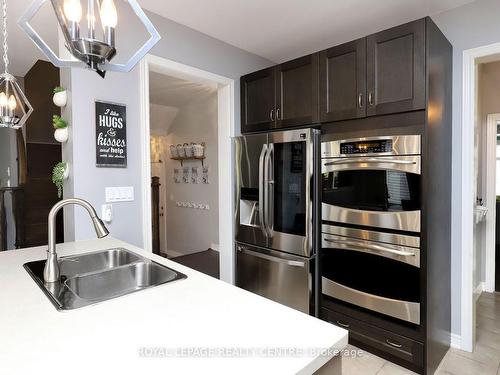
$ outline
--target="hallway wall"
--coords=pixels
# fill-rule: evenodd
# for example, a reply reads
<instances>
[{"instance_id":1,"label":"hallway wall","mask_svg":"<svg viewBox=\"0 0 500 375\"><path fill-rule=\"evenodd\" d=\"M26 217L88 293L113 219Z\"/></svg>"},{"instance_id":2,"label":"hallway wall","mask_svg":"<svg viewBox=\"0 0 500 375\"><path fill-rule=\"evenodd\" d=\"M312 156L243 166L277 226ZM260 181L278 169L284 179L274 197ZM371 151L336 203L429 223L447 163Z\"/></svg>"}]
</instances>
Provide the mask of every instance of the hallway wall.
<instances>
[{"instance_id":1,"label":"hallway wall","mask_svg":"<svg viewBox=\"0 0 500 375\"><path fill-rule=\"evenodd\" d=\"M161 167L164 168L166 197L167 254L177 256L205 250L209 248L218 247L219 240L218 235L218 143L217 92L213 91L180 108L175 118L169 127L166 136L166 156ZM168 145L181 143L206 142L206 157L204 165L209 167L209 174L210 184L202 184L202 164L198 161L188 161L183 164L187 168L198 167L198 183L174 183L174 169L182 170L179 161L169 159ZM178 207L176 202L192 202L198 204L210 205L208 210Z\"/></svg>"}]
</instances>

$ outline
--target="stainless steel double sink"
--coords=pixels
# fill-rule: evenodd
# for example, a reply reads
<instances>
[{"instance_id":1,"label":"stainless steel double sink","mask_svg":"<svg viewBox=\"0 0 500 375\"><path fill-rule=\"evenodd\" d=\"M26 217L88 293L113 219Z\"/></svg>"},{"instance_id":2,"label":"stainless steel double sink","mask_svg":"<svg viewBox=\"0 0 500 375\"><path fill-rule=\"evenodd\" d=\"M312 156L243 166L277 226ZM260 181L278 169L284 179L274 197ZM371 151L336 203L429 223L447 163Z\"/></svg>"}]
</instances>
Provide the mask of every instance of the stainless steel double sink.
<instances>
[{"instance_id":1,"label":"stainless steel double sink","mask_svg":"<svg viewBox=\"0 0 500 375\"><path fill-rule=\"evenodd\" d=\"M44 260L25 263L24 267L58 310L70 310L90 305L149 288L186 278L187 276L183 274L123 248L116 248L60 258L60 278L58 282L48 283L44 282L43 271L45 264Z\"/></svg>"}]
</instances>

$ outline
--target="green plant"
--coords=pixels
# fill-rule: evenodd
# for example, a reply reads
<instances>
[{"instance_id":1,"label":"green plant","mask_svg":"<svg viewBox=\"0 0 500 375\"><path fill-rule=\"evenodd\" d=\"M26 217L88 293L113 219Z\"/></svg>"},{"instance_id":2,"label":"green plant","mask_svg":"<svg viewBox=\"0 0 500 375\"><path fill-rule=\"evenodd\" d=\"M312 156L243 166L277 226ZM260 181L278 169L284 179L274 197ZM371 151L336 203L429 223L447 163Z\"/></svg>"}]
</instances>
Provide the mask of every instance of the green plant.
<instances>
[{"instance_id":1,"label":"green plant","mask_svg":"<svg viewBox=\"0 0 500 375\"><path fill-rule=\"evenodd\" d=\"M61 92L63 92L67 90L64 87L58 86L54 88L53 91L54 94Z\"/></svg>"},{"instance_id":2,"label":"green plant","mask_svg":"<svg viewBox=\"0 0 500 375\"><path fill-rule=\"evenodd\" d=\"M58 197L60 198L62 197L64 180L64 174L67 166L67 162L60 162L54 166L52 174L52 182L54 183L58 190Z\"/></svg>"},{"instance_id":3,"label":"green plant","mask_svg":"<svg viewBox=\"0 0 500 375\"><path fill-rule=\"evenodd\" d=\"M53 125L54 129L63 129L68 127L68 125L67 121L63 118L57 115L53 115Z\"/></svg>"}]
</instances>

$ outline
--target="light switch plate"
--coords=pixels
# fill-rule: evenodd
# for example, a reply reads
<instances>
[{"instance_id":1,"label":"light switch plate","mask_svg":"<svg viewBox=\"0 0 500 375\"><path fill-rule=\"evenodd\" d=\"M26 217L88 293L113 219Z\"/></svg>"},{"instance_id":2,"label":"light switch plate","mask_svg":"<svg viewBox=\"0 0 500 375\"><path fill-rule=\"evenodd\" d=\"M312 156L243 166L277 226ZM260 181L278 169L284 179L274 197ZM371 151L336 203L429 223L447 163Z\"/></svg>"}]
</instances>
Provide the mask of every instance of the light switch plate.
<instances>
[{"instance_id":1,"label":"light switch plate","mask_svg":"<svg viewBox=\"0 0 500 375\"><path fill-rule=\"evenodd\" d=\"M134 188L131 186L127 187L105 187L105 197L106 203L121 202L134 201Z\"/></svg>"},{"instance_id":2,"label":"light switch plate","mask_svg":"<svg viewBox=\"0 0 500 375\"><path fill-rule=\"evenodd\" d=\"M102 207L101 218L104 222L109 223L112 221L112 204L103 204Z\"/></svg>"}]
</instances>

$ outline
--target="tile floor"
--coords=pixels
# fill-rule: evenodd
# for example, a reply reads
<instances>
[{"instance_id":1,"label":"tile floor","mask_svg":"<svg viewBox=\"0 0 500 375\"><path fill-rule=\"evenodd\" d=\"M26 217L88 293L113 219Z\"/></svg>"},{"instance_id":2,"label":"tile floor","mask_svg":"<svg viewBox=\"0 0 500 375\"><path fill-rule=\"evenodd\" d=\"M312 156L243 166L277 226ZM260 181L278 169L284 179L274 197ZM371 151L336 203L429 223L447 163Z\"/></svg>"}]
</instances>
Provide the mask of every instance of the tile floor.
<instances>
[{"instance_id":1,"label":"tile floor","mask_svg":"<svg viewBox=\"0 0 500 375\"><path fill-rule=\"evenodd\" d=\"M477 303L477 328L476 335L477 341L474 353L463 352L455 349L450 349L435 375L500 375L500 293L482 293ZM369 353L362 351L358 357L344 356L342 365L343 375L408 375L414 373ZM351 345L348 349L355 349Z\"/></svg>"}]
</instances>

